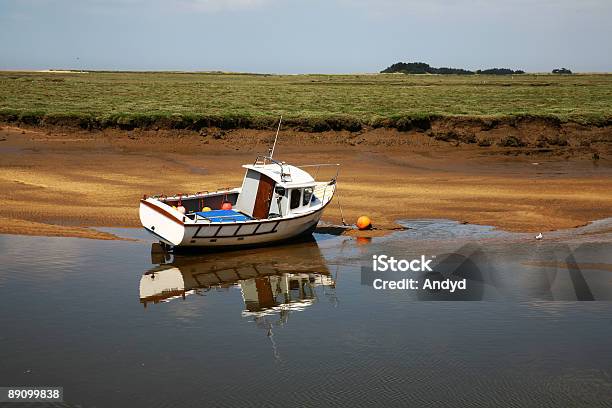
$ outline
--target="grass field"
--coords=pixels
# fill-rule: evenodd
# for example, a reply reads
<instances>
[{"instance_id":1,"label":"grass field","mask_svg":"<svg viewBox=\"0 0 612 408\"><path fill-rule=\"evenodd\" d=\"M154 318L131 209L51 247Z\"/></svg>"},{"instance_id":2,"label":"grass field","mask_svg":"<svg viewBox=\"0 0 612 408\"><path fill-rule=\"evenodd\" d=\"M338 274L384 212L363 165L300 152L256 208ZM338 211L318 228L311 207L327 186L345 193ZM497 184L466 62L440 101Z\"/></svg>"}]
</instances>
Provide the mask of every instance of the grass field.
<instances>
[{"instance_id":1,"label":"grass field","mask_svg":"<svg viewBox=\"0 0 612 408\"><path fill-rule=\"evenodd\" d=\"M612 75L576 75L456 76L390 74L386 75L276 75L189 73L60 73L0 72L0 121L36 124L76 125L87 128L117 126L127 128L153 126L196 129L208 126L231 128L269 128L282 113L287 125L310 131L337 129L357 130L363 126L383 126L400 128L410 121L441 117L466 117L491 118L533 116L597 125L608 124L612 121Z\"/></svg>"}]
</instances>

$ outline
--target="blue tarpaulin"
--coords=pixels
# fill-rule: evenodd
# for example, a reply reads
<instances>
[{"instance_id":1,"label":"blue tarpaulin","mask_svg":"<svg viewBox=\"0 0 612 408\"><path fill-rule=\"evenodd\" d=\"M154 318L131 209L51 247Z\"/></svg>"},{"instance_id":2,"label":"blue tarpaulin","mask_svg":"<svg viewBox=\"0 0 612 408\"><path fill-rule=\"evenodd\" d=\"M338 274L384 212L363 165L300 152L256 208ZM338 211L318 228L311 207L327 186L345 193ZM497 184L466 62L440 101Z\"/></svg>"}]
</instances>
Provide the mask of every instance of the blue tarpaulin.
<instances>
[{"instance_id":1,"label":"blue tarpaulin","mask_svg":"<svg viewBox=\"0 0 612 408\"><path fill-rule=\"evenodd\" d=\"M248 216L233 210L210 210L212 211L200 212L195 213L200 217L206 218L212 222L226 222L247 221L253 219Z\"/></svg>"}]
</instances>

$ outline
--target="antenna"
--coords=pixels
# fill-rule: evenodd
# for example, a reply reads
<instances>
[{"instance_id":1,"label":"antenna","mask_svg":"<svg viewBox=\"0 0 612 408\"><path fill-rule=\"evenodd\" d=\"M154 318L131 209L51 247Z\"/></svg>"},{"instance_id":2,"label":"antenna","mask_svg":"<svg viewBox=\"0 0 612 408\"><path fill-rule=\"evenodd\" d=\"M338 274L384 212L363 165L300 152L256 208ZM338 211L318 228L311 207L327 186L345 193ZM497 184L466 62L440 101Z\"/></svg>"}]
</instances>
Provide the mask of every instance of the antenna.
<instances>
[{"instance_id":1,"label":"antenna","mask_svg":"<svg viewBox=\"0 0 612 408\"><path fill-rule=\"evenodd\" d=\"M271 157L272 159L275 148L275 147L280 129L282 120L282 116L281 114L277 130L275 137L274 143L270 151L270 159Z\"/></svg>"}]
</instances>

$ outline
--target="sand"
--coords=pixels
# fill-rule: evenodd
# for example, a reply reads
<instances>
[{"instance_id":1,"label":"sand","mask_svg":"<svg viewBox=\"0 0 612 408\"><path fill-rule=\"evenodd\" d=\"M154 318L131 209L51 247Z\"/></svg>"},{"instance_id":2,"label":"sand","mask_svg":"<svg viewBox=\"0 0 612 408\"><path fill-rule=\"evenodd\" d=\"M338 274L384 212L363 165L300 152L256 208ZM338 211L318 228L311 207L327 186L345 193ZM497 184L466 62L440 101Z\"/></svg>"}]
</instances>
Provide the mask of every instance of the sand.
<instances>
[{"instance_id":1,"label":"sand","mask_svg":"<svg viewBox=\"0 0 612 408\"><path fill-rule=\"evenodd\" d=\"M594 220L612 216L612 156L609 142L599 147L599 160L594 160L589 149L560 148L551 150L498 148L440 141L421 133L408 133L379 129L360 133L332 132L313 134L282 131L275 156L292 164L341 163L338 185L339 197L325 212L323 220L332 224L341 224L339 202L348 223L354 223L359 215L369 215L378 229L365 235L378 235L398 227L397 219L442 218L492 226L511 231L537 232L580 226ZM2 126L0 133L0 233L81 237L97 239L113 239L113 234L97 231L94 227L139 227L138 204L142 195L183 193L239 186L243 175L241 164L254 162L256 152L264 152L273 132L248 130L195 132L181 131L87 131L64 129L21 128ZM332 174L321 169L320 178L330 178Z\"/></svg>"}]
</instances>

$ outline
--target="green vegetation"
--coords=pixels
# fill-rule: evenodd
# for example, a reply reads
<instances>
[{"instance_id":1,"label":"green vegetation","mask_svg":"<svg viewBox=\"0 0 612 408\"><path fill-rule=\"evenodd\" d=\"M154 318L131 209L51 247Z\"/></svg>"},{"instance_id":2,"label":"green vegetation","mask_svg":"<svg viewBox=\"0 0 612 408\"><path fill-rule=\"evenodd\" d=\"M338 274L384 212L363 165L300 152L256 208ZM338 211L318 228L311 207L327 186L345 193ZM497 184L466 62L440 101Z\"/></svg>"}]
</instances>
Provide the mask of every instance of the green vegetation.
<instances>
[{"instance_id":1,"label":"green vegetation","mask_svg":"<svg viewBox=\"0 0 612 408\"><path fill-rule=\"evenodd\" d=\"M492 68L483 70L478 70L477 69L476 74L483 75L513 75L524 74L526 73L522 70L514 70L506 68Z\"/></svg>"},{"instance_id":2,"label":"green vegetation","mask_svg":"<svg viewBox=\"0 0 612 408\"><path fill-rule=\"evenodd\" d=\"M282 113L288 126L309 131L336 129L358 130L363 126L382 126L403 129L426 127L433 118L449 117L485 120L507 118L538 117L557 122L568 121L599 125L612 124L612 75L522 75L518 76L454 75L267 75L203 73L44 73L0 72L0 121L77 126L88 128L115 126L123 128L148 127L199 129L208 126L227 128L271 128Z\"/></svg>"},{"instance_id":3,"label":"green vegetation","mask_svg":"<svg viewBox=\"0 0 612 408\"><path fill-rule=\"evenodd\" d=\"M566 68L561 68L559 69L553 69L552 72L554 74L572 74L572 71Z\"/></svg>"},{"instance_id":4,"label":"green vegetation","mask_svg":"<svg viewBox=\"0 0 612 408\"><path fill-rule=\"evenodd\" d=\"M443 67L439 68L431 67L429 64L420 62L408 63L398 62L381 71L381 73L393 73L416 74L438 74L447 75L451 74L464 75L473 75L474 72L464 69Z\"/></svg>"},{"instance_id":5,"label":"green vegetation","mask_svg":"<svg viewBox=\"0 0 612 408\"><path fill-rule=\"evenodd\" d=\"M431 67L429 64L420 62L412 63L408 63L398 62L385 69L380 73L393 73L416 74L435 74L448 75L452 74L463 75L472 75L476 74L483 75L516 75L526 73L522 70L514 70L506 68L493 68L482 70L473 71L457 68L449 68L445 67L439 68Z\"/></svg>"}]
</instances>

